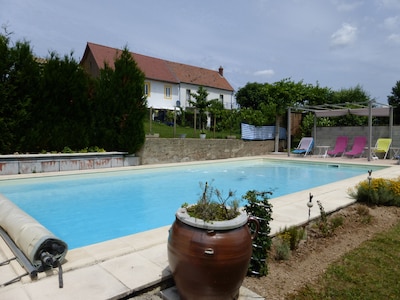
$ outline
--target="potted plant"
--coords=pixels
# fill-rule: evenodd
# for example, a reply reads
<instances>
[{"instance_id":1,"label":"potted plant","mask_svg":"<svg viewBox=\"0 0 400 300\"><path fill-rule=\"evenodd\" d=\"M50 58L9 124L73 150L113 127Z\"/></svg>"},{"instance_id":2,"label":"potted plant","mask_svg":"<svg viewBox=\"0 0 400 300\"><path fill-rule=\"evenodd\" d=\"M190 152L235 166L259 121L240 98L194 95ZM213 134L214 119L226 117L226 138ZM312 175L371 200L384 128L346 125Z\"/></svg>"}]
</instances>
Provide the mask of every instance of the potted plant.
<instances>
[{"instance_id":1,"label":"potted plant","mask_svg":"<svg viewBox=\"0 0 400 300\"><path fill-rule=\"evenodd\" d=\"M169 232L168 245L168 256L169 264L177 289L181 299L237 299L240 287L247 273L252 252L252 240L258 231L259 225L255 218L249 217L245 211L239 207L239 200L227 201L235 196L231 190L225 199L220 191L205 183L200 199L193 205L184 204L176 213L176 218ZM249 223L256 225L253 236L249 227Z\"/></svg>"},{"instance_id":2,"label":"potted plant","mask_svg":"<svg viewBox=\"0 0 400 300\"><path fill-rule=\"evenodd\" d=\"M205 139L206 137L206 133L203 131L201 131L200 134L200 139Z\"/></svg>"}]
</instances>

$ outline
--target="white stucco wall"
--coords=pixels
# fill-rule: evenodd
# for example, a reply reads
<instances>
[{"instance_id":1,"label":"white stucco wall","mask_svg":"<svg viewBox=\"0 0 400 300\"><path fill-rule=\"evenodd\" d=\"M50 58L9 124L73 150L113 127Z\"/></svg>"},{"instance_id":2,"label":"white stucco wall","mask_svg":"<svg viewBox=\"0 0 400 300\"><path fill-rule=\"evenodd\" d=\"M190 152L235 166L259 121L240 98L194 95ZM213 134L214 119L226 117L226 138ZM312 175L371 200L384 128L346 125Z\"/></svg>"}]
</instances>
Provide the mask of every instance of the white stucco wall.
<instances>
[{"instance_id":1,"label":"white stucco wall","mask_svg":"<svg viewBox=\"0 0 400 300\"><path fill-rule=\"evenodd\" d=\"M148 103L148 106L158 109L166 109L173 110L178 100L182 108L186 108L190 105L186 99L186 90L189 89L193 93L197 92L198 86L196 85L192 85L183 83L177 84L162 82L158 81L146 80L145 82L150 83L150 94L147 99ZM233 92L229 91L223 90L207 87L205 87L208 93L209 93L208 100L219 99L221 94L223 97L224 107L227 109L236 108L236 104ZM165 98L164 94L164 90L167 85L171 87L171 98Z\"/></svg>"}]
</instances>

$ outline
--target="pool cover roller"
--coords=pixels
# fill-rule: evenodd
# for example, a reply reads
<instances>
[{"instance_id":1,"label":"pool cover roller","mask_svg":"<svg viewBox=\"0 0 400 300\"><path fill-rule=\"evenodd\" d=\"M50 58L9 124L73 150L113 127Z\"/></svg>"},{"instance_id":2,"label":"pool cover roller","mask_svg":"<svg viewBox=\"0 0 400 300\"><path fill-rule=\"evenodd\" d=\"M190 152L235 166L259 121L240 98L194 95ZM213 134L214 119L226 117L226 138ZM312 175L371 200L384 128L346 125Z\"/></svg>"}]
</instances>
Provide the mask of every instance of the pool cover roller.
<instances>
[{"instance_id":1,"label":"pool cover roller","mask_svg":"<svg viewBox=\"0 0 400 300\"><path fill-rule=\"evenodd\" d=\"M20 249L36 269L40 272L50 267L56 267L61 265L67 253L67 244L58 238L36 220L21 209L7 198L0 194L0 225L3 229L14 242L16 246Z\"/></svg>"}]
</instances>

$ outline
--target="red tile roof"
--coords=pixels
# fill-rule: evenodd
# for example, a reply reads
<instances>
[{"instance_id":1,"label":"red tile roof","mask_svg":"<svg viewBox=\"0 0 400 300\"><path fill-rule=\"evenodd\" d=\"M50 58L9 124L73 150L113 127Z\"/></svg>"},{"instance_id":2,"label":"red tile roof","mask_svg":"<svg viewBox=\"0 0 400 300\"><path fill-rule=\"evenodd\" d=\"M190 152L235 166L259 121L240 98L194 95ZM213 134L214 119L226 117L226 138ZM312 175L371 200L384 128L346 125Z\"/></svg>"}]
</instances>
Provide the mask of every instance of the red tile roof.
<instances>
[{"instance_id":1,"label":"red tile roof","mask_svg":"<svg viewBox=\"0 0 400 300\"><path fill-rule=\"evenodd\" d=\"M207 87L211 87L230 91L234 90L227 80L217 71L202 68L160 59L131 52L131 53L139 68L144 72L147 79L162 81L173 83L184 83ZM121 50L88 42L81 64L88 55L89 50L91 52L98 67L103 68L105 62L112 67L115 57L121 53Z\"/></svg>"}]
</instances>

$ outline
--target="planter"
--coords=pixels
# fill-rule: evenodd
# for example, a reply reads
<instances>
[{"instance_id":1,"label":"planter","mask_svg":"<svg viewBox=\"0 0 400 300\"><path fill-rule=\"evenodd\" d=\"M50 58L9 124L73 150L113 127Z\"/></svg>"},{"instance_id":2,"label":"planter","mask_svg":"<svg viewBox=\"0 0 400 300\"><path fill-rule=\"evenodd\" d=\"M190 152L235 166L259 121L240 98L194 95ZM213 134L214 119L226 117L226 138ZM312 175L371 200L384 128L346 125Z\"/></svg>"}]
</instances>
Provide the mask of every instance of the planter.
<instances>
[{"instance_id":1,"label":"planter","mask_svg":"<svg viewBox=\"0 0 400 300\"><path fill-rule=\"evenodd\" d=\"M206 139L206 134L205 133L201 133L200 135L200 139Z\"/></svg>"},{"instance_id":2,"label":"planter","mask_svg":"<svg viewBox=\"0 0 400 300\"><path fill-rule=\"evenodd\" d=\"M249 217L243 210L238 217L228 221L213 221L212 223L190 217L184 207L177 211L175 220L169 232L168 247L168 256L169 264L177 289L182 300L187 299L193 300L200 299L238 299L239 289L247 273L252 251L252 238L248 224L253 221L258 229L258 222L254 217Z\"/></svg>"}]
</instances>

